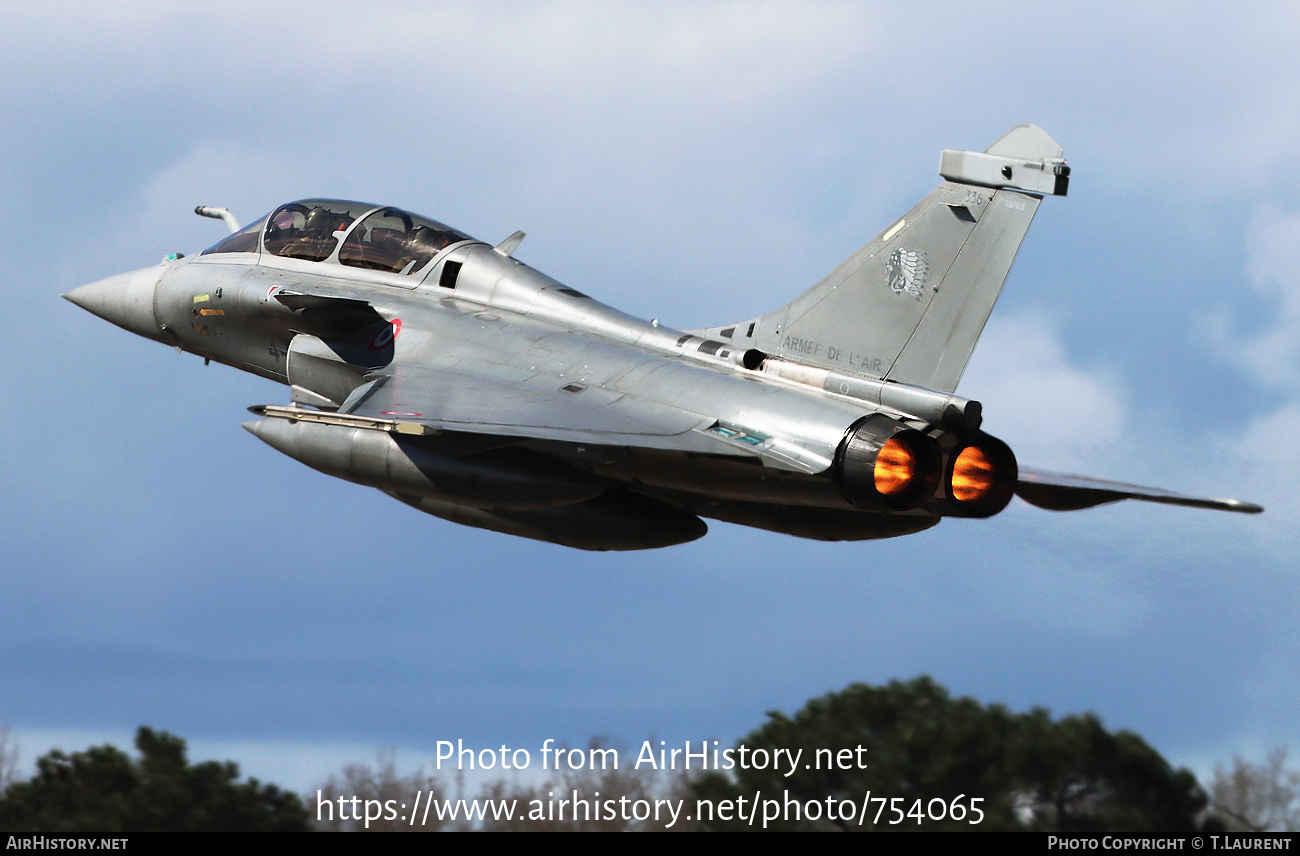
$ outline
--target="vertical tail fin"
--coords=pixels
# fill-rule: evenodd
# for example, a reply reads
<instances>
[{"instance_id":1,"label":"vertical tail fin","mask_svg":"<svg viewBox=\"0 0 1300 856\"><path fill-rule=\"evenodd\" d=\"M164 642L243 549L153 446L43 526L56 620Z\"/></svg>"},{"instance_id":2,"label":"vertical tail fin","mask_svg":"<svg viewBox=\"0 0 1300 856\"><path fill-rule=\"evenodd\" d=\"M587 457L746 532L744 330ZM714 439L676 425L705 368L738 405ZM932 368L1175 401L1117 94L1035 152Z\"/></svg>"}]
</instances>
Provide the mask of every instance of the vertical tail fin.
<instances>
[{"instance_id":1,"label":"vertical tail fin","mask_svg":"<svg viewBox=\"0 0 1300 856\"><path fill-rule=\"evenodd\" d=\"M903 217L847 259L810 290L783 307L756 320L752 325L736 325L732 337L770 355L862 377L893 380L948 392L955 389L1043 195L1066 195L1069 171L1060 148L1041 128L1021 124L1006 133L982 153L944 150L940 172L945 181Z\"/></svg>"}]
</instances>

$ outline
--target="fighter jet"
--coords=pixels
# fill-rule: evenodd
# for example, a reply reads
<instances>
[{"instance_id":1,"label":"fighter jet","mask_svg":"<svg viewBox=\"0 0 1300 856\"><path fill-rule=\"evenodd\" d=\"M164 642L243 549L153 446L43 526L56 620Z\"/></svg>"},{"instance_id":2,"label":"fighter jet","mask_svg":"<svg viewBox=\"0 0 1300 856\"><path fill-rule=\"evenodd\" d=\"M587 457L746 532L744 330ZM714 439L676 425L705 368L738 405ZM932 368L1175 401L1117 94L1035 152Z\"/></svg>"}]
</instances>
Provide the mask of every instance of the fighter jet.
<instances>
[{"instance_id":1,"label":"fighter jet","mask_svg":"<svg viewBox=\"0 0 1300 856\"><path fill-rule=\"evenodd\" d=\"M1031 221L1045 196L1066 196L1070 173L1061 148L1041 128L1020 124L981 152L943 150L938 187L803 294L766 314L701 330L679 330L624 314L514 259L522 231L492 246L444 224L392 207L326 199L292 201L243 229L226 209L198 208L196 213L225 220L232 233L202 253L84 285L63 296L75 304L138 335L289 385L290 404L250 407L259 417L242 426L274 448L323 473L376 488L428 514L467 525L588 550L645 550L691 541L707 533L702 517L821 540L865 540L917 533L948 517L991 517L1017 496L1046 509L1077 510L1126 498L1255 514L1257 505L1019 468L1010 447L982 430L981 404L954 393Z\"/></svg>"}]
</instances>

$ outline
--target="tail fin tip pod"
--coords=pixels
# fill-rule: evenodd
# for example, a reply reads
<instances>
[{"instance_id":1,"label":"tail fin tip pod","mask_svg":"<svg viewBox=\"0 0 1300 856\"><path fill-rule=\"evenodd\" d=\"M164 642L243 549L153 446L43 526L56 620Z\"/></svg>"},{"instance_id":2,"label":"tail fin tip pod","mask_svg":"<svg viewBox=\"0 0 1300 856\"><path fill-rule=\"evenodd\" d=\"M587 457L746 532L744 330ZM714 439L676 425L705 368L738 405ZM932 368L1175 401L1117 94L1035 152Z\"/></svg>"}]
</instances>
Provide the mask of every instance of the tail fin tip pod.
<instances>
[{"instance_id":1,"label":"tail fin tip pod","mask_svg":"<svg viewBox=\"0 0 1300 856\"><path fill-rule=\"evenodd\" d=\"M1041 129L1027 124L1013 127L982 152L943 150L939 169L944 181L909 211L792 302L746 325L733 325L750 342L738 341L771 357L868 378L901 382L945 392L954 392L1043 195L1066 195L1070 171L1059 145Z\"/></svg>"},{"instance_id":2,"label":"tail fin tip pod","mask_svg":"<svg viewBox=\"0 0 1300 856\"><path fill-rule=\"evenodd\" d=\"M1068 190L1069 168L1062 157L1063 149L1041 129L1034 125L1024 124L1011 129L981 153L945 149L941 155L940 175L950 181L994 188L1013 188L1039 194L1065 196Z\"/></svg>"}]
</instances>

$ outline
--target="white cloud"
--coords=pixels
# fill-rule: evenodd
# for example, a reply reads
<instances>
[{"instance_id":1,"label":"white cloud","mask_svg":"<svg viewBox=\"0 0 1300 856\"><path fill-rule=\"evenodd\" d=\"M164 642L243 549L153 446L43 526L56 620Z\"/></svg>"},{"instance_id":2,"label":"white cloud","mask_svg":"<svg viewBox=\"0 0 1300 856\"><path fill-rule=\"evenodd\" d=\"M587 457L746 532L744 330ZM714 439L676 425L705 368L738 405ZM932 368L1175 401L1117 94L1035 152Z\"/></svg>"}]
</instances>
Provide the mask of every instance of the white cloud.
<instances>
[{"instance_id":1,"label":"white cloud","mask_svg":"<svg viewBox=\"0 0 1300 856\"><path fill-rule=\"evenodd\" d=\"M1251 285L1273 308L1269 322L1263 329L1244 334L1241 341L1232 342L1222 325L1217 330L1220 347L1264 384L1294 389L1300 381L1300 214L1285 211L1272 204L1257 209L1248 226L1246 247Z\"/></svg>"},{"instance_id":2,"label":"white cloud","mask_svg":"<svg viewBox=\"0 0 1300 856\"><path fill-rule=\"evenodd\" d=\"M1240 319L1223 309L1203 322L1222 355L1242 367L1256 383L1272 391L1271 407L1249 419L1239 439L1231 438L1223 444L1238 470L1234 478L1266 507L1271 521L1259 549L1281 557L1300 551L1300 532L1293 524L1300 512L1300 486L1292 476L1300 472L1300 449L1295 440L1300 419L1300 214L1270 204L1259 207L1248 222L1245 253L1250 284L1268 309L1267 320L1243 331Z\"/></svg>"},{"instance_id":3,"label":"white cloud","mask_svg":"<svg viewBox=\"0 0 1300 856\"><path fill-rule=\"evenodd\" d=\"M1041 312L1032 312L1010 317L992 317L973 356L959 391L983 403L986 429L1010 443L1019 457L1049 467L1072 467L1098 457L1098 451L1108 450L1122 436L1126 420L1126 388L1121 380L1102 370L1084 371L1069 360L1054 321Z\"/></svg>"},{"instance_id":4,"label":"white cloud","mask_svg":"<svg viewBox=\"0 0 1300 856\"><path fill-rule=\"evenodd\" d=\"M1292 574L1296 572L1294 557L1300 553L1300 483L1296 480L1300 470L1300 446L1296 441L1297 428L1300 424L1300 403L1293 399L1278 410L1250 421L1233 455L1239 467L1233 477L1243 493L1266 507L1265 519L1262 526L1252 527L1256 549L1262 554L1271 556Z\"/></svg>"}]
</instances>

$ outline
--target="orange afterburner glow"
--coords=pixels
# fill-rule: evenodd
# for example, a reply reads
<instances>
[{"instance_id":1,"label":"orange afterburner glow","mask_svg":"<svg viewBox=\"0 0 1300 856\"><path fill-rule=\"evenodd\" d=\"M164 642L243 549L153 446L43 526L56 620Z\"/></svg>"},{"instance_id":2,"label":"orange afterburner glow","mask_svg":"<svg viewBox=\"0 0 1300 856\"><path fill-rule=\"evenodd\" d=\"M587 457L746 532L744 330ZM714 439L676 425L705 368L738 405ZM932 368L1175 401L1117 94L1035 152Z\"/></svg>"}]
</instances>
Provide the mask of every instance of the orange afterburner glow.
<instances>
[{"instance_id":1,"label":"orange afterburner glow","mask_svg":"<svg viewBox=\"0 0 1300 856\"><path fill-rule=\"evenodd\" d=\"M951 485L953 498L963 502L975 501L985 496L994 485L994 469L986 453L977 446L969 446L958 455L953 466Z\"/></svg>"},{"instance_id":2,"label":"orange afterburner glow","mask_svg":"<svg viewBox=\"0 0 1300 856\"><path fill-rule=\"evenodd\" d=\"M911 482L915 474L915 458L909 446L895 437L886 442L877 455L874 471L875 488L881 495L892 496L904 490Z\"/></svg>"}]
</instances>

